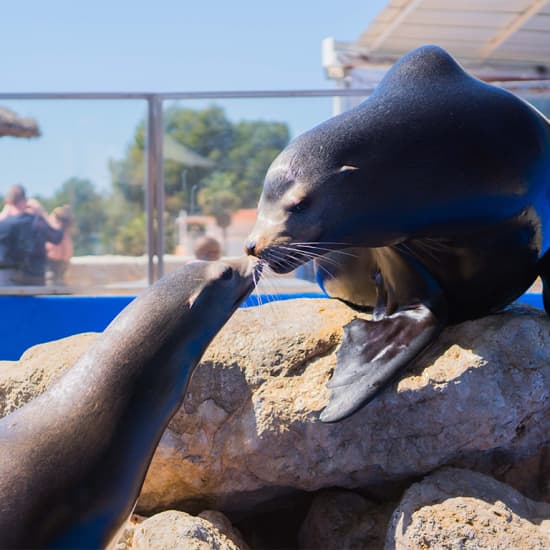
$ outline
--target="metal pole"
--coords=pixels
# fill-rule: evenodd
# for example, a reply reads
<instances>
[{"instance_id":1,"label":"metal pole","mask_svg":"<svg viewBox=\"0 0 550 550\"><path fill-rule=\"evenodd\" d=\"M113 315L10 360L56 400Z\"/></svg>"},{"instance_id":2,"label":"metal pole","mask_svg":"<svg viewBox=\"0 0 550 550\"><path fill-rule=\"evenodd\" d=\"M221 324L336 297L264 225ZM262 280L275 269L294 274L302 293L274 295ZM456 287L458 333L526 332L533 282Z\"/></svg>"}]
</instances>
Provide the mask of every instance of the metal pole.
<instances>
[{"instance_id":1,"label":"metal pole","mask_svg":"<svg viewBox=\"0 0 550 550\"><path fill-rule=\"evenodd\" d=\"M156 248L157 258L157 279L164 275L165 232L164 227L165 198L164 175L164 161L163 152L164 132L162 96L155 95L154 100L155 104L156 122L155 130L156 138L156 151L157 159L156 168L155 189L157 216L157 244Z\"/></svg>"},{"instance_id":2,"label":"metal pole","mask_svg":"<svg viewBox=\"0 0 550 550\"><path fill-rule=\"evenodd\" d=\"M152 95L147 98L148 104L147 151L147 176L146 195L147 235L148 277L149 285L155 281L155 254L157 254L159 269L160 273L162 270L162 254L159 255L159 239L155 237L155 210L158 211L159 201L159 190L163 185L162 144L163 127L162 122L162 100L156 95ZM157 227L158 231L162 231L162 227ZM164 198L162 192L162 204Z\"/></svg>"}]
</instances>

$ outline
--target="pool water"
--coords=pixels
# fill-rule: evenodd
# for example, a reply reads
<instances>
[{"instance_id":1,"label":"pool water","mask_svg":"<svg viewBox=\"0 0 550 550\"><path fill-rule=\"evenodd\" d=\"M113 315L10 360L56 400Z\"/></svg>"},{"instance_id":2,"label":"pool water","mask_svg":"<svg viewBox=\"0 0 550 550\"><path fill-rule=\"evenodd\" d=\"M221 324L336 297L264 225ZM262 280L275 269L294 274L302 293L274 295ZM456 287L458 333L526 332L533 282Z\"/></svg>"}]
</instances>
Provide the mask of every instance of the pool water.
<instances>
[{"instance_id":1,"label":"pool water","mask_svg":"<svg viewBox=\"0 0 550 550\"><path fill-rule=\"evenodd\" d=\"M132 300L134 296L0 296L0 309L2 313L0 320L0 360L17 360L26 349L33 345L84 332L101 332L121 310ZM313 292L299 295L295 294L264 295L262 296L252 295L243 303L242 307L251 307L274 300L286 300L299 297L306 298L324 297L324 294ZM526 293L517 301L543 309L542 294Z\"/></svg>"}]
</instances>

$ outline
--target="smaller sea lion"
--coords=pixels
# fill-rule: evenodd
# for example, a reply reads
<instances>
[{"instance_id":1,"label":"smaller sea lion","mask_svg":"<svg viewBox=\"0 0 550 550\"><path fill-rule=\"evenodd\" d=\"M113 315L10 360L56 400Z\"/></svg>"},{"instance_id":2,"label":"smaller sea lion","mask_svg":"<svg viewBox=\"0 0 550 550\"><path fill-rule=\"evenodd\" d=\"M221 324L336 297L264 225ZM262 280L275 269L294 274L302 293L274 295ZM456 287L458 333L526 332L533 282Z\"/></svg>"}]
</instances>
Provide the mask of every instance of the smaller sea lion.
<instances>
[{"instance_id":1,"label":"smaller sea lion","mask_svg":"<svg viewBox=\"0 0 550 550\"><path fill-rule=\"evenodd\" d=\"M243 259L221 262L194 261L172 274L167 275L133 301L118 315L81 359L44 393L0 421L0 548L104 548L132 512L157 443L170 419L182 403L190 376L209 343L253 288L255 262Z\"/></svg>"}]
</instances>

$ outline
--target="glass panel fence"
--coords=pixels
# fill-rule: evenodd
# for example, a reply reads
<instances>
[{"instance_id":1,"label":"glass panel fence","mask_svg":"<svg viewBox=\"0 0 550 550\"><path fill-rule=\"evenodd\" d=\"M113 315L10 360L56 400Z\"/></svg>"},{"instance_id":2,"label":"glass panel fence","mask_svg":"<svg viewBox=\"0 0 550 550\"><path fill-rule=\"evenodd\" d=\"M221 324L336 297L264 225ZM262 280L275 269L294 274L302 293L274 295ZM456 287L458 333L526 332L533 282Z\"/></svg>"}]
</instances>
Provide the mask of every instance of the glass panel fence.
<instances>
[{"instance_id":1,"label":"glass panel fence","mask_svg":"<svg viewBox=\"0 0 550 550\"><path fill-rule=\"evenodd\" d=\"M255 211L267 167L290 140L338 112L350 108L366 97L368 90L347 90L343 91L209 93L199 94L66 94L4 96L0 97L0 294L136 294L156 278L196 257L212 258L242 254L244 243L255 221ZM260 290L266 293L299 294L320 292L312 280L312 265L306 265L284 277L265 276ZM521 82L508 86L546 114L550 113L549 85L532 88ZM25 189L27 201L22 206L13 203L16 183ZM29 219L42 217L53 232L34 226ZM26 210L27 221L18 223L17 214ZM35 133L36 137L13 137Z\"/></svg>"},{"instance_id":2,"label":"glass panel fence","mask_svg":"<svg viewBox=\"0 0 550 550\"><path fill-rule=\"evenodd\" d=\"M293 138L330 117L335 107L332 97L274 97L270 98L227 98L166 101L164 107L164 180L165 198L164 221L165 251L164 271L170 271L191 258L209 259L243 254L244 243L256 220L256 209L266 171L276 156ZM319 293L319 288L312 281L312 268L307 265L284 277L264 274L258 291L264 294Z\"/></svg>"},{"instance_id":3,"label":"glass panel fence","mask_svg":"<svg viewBox=\"0 0 550 550\"><path fill-rule=\"evenodd\" d=\"M34 137L18 137L7 135L11 130L0 127L0 194L3 204L0 223L0 294L80 293L122 293L135 292L135 286L144 287L147 281L146 218L144 184L146 169L146 120L147 104L144 100L4 99L0 101L0 119L10 117L13 124L35 126Z\"/></svg>"}]
</instances>

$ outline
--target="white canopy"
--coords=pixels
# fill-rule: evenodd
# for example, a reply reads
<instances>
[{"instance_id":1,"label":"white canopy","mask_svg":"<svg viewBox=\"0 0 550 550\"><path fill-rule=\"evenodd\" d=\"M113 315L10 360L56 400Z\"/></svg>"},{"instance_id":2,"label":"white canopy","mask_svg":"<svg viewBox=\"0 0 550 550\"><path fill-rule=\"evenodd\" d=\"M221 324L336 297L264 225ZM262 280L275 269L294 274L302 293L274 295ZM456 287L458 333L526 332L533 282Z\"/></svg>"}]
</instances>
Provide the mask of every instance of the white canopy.
<instances>
[{"instance_id":1,"label":"white canopy","mask_svg":"<svg viewBox=\"0 0 550 550\"><path fill-rule=\"evenodd\" d=\"M382 73L405 53L423 44L438 44L455 56L469 71L486 80L514 80L550 78L550 0L391 0L355 42L338 42L333 39L326 39L323 45L323 63L330 79L360 79L356 84L368 85L379 80L376 73Z\"/></svg>"}]
</instances>

